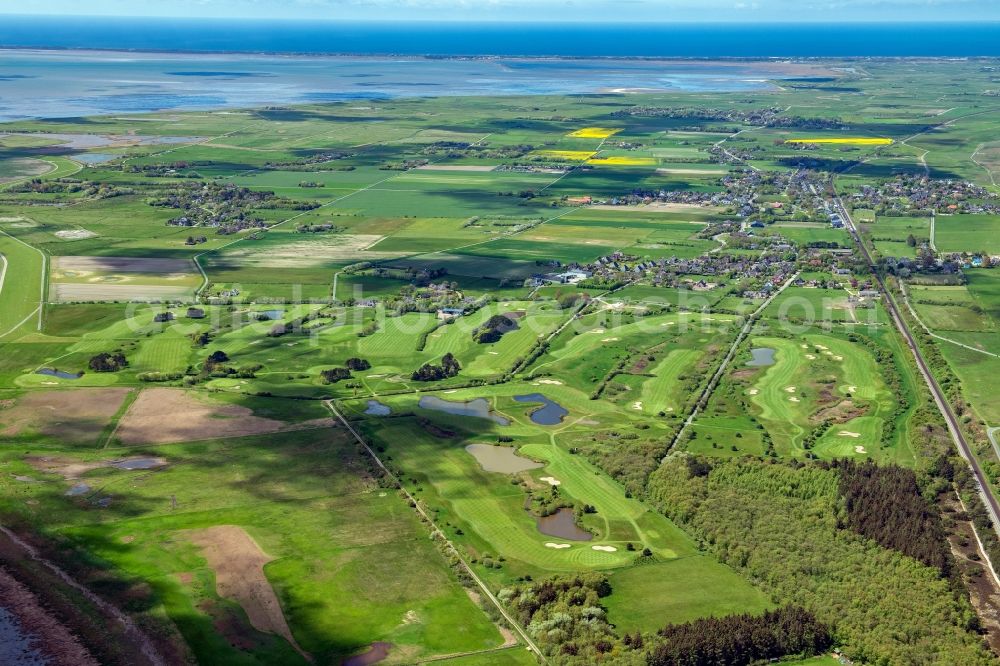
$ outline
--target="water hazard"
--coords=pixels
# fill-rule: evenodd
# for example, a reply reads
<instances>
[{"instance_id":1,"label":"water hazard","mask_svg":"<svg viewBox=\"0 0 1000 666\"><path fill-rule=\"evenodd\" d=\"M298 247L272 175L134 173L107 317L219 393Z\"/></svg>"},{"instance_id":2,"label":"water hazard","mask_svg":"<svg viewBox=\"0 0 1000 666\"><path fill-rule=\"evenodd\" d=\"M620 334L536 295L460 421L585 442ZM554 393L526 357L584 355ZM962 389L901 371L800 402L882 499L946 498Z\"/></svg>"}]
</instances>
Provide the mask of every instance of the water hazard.
<instances>
[{"instance_id":1,"label":"water hazard","mask_svg":"<svg viewBox=\"0 0 1000 666\"><path fill-rule=\"evenodd\" d=\"M536 518L537 529L543 534L571 541L589 541L593 539L593 535L576 525L574 510L567 508L561 508L556 513L546 516Z\"/></svg>"},{"instance_id":2,"label":"water hazard","mask_svg":"<svg viewBox=\"0 0 1000 666\"><path fill-rule=\"evenodd\" d=\"M83 373L71 373L52 368L41 368L36 371L36 374L55 377L62 379L76 380L82 377Z\"/></svg>"},{"instance_id":3,"label":"water hazard","mask_svg":"<svg viewBox=\"0 0 1000 666\"><path fill-rule=\"evenodd\" d=\"M497 446L485 444L473 444L466 446L466 451L473 455L485 471L509 474L517 473L528 470L542 468L543 464L516 454L513 448L502 446Z\"/></svg>"},{"instance_id":4,"label":"water hazard","mask_svg":"<svg viewBox=\"0 0 1000 666\"><path fill-rule=\"evenodd\" d=\"M542 403L542 406L534 410L530 414L530 418L532 422L541 425L556 425L562 422L563 418L568 414L568 410L539 393L514 396L514 401L525 403Z\"/></svg>"},{"instance_id":5,"label":"water hazard","mask_svg":"<svg viewBox=\"0 0 1000 666\"><path fill-rule=\"evenodd\" d=\"M388 406L376 400L367 400L367 407L363 414L375 416L387 416L391 414L391 408Z\"/></svg>"},{"instance_id":6,"label":"water hazard","mask_svg":"<svg viewBox=\"0 0 1000 666\"><path fill-rule=\"evenodd\" d=\"M479 398L464 402L455 402L444 400L435 396L422 396L417 405L424 409L443 412L454 415L488 419L504 426L511 424L508 419L492 411L490 404L485 398Z\"/></svg>"},{"instance_id":7,"label":"water hazard","mask_svg":"<svg viewBox=\"0 0 1000 666\"><path fill-rule=\"evenodd\" d=\"M775 362L775 350L770 348L755 348L751 350L751 360L746 363L747 366L756 367L760 367L773 365Z\"/></svg>"}]
</instances>

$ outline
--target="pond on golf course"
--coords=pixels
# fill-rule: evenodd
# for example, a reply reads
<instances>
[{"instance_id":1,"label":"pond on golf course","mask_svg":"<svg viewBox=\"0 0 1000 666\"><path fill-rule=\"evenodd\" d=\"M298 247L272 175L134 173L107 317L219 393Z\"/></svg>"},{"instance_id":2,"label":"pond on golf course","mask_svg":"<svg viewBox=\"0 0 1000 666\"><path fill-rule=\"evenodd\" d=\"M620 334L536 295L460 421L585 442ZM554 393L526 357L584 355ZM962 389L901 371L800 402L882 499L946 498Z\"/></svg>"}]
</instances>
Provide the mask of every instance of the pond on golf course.
<instances>
[{"instance_id":1,"label":"pond on golf course","mask_svg":"<svg viewBox=\"0 0 1000 666\"><path fill-rule=\"evenodd\" d=\"M83 373L70 373L60 370L52 368L41 368L36 371L37 374L72 380L79 379Z\"/></svg>"},{"instance_id":2,"label":"pond on golf course","mask_svg":"<svg viewBox=\"0 0 1000 666\"><path fill-rule=\"evenodd\" d=\"M484 397L464 402L455 402L444 400L435 396L422 396L417 404L420 408L443 412L454 415L489 419L505 427L511 423L508 419L493 412L489 403Z\"/></svg>"},{"instance_id":3,"label":"pond on golf course","mask_svg":"<svg viewBox=\"0 0 1000 666\"><path fill-rule=\"evenodd\" d=\"M561 508L556 513L546 516L536 518L537 527L540 532L547 535L573 541L589 541L593 539L593 534L582 529L576 524L573 510L568 508Z\"/></svg>"},{"instance_id":4,"label":"pond on golf course","mask_svg":"<svg viewBox=\"0 0 1000 666\"><path fill-rule=\"evenodd\" d=\"M752 359L746 363L747 366L756 367L770 366L775 364L775 350L770 348L752 348L751 353Z\"/></svg>"},{"instance_id":5,"label":"pond on golf course","mask_svg":"<svg viewBox=\"0 0 1000 666\"><path fill-rule=\"evenodd\" d=\"M367 400L367 407L363 414L375 416L387 416L391 414L391 408L388 406L376 400Z\"/></svg>"},{"instance_id":6,"label":"pond on golf course","mask_svg":"<svg viewBox=\"0 0 1000 666\"><path fill-rule=\"evenodd\" d=\"M542 468L543 464L516 454L514 448L484 444L471 444L466 447L466 451L475 457L477 461L485 471L508 474L513 474L528 470Z\"/></svg>"},{"instance_id":7,"label":"pond on golf course","mask_svg":"<svg viewBox=\"0 0 1000 666\"><path fill-rule=\"evenodd\" d=\"M532 411L529 416L532 422L541 425L556 425L562 422L563 418L568 414L568 410L540 393L513 396L515 401L525 403L542 403L542 406Z\"/></svg>"}]
</instances>

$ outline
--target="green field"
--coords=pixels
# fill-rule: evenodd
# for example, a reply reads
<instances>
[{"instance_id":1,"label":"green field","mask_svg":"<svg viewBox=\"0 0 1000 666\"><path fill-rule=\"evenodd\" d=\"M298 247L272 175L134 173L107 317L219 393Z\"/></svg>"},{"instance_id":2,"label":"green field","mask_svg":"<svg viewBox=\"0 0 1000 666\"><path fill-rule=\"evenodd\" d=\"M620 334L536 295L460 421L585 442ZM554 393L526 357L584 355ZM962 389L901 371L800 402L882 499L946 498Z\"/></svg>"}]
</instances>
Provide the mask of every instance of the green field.
<instances>
[{"instance_id":1,"label":"green field","mask_svg":"<svg viewBox=\"0 0 1000 666\"><path fill-rule=\"evenodd\" d=\"M801 666L830 665L835 648L857 663L947 663L950 646L989 664L981 645L999 632L982 561L962 513L949 504L956 488L975 519L975 488L852 235L829 220L842 201L890 290L904 283L910 304L936 338L913 330L992 484L1000 475L984 430L1000 423L994 380L1000 367L1000 274L983 255L1000 255L1000 190L996 185L996 67L987 59L899 61L868 59L715 62L726 75L762 70L742 91L632 89L569 95L448 95L443 83L420 94L222 111L209 109L6 122L0 141L0 478L0 521L151 633L167 664L335 664L373 648L386 664L648 664L667 640L666 625L801 607L830 630L819 648L758 657ZM848 485L836 481L851 462L894 472L898 501L880 505L886 529L854 523ZM113 145L114 162L89 166L47 133L192 138L190 143ZM526 58L477 63L434 58L420 67L496 66L501 77L542 68ZM97 616L71 591L58 616L72 629ZM552 61L582 87L596 61ZM660 72L660 63L636 59L628 70Z\"/></svg>"}]
</instances>

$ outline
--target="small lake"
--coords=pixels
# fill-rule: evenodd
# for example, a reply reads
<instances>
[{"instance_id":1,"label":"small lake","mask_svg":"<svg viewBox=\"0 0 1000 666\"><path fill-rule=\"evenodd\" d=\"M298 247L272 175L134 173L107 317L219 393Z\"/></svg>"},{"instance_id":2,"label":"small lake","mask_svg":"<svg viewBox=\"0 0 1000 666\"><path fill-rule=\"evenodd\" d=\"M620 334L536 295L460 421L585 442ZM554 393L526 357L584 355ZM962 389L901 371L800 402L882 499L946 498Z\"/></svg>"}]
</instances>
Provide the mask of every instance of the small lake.
<instances>
[{"instance_id":1,"label":"small lake","mask_svg":"<svg viewBox=\"0 0 1000 666\"><path fill-rule=\"evenodd\" d=\"M73 485L70 489L66 491L65 495L73 497L74 496L79 496L87 493L92 489L89 485L81 482Z\"/></svg>"},{"instance_id":2,"label":"small lake","mask_svg":"<svg viewBox=\"0 0 1000 666\"><path fill-rule=\"evenodd\" d=\"M542 468L543 464L516 454L514 448L484 444L472 444L465 447L466 451L475 457L477 461L485 471L508 474L513 474L528 470Z\"/></svg>"},{"instance_id":3,"label":"small lake","mask_svg":"<svg viewBox=\"0 0 1000 666\"><path fill-rule=\"evenodd\" d=\"M268 310L255 313L257 317L267 320L278 320L283 318L285 314L284 310L275 309L273 310Z\"/></svg>"},{"instance_id":4,"label":"small lake","mask_svg":"<svg viewBox=\"0 0 1000 666\"><path fill-rule=\"evenodd\" d=\"M391 414L391 408L388 406L376 400L367 400L367 407L363 414L377 416L387 416Z\"/></svg>"},{"instance_id":5,"label":"small lake","mask_svg":"<svg viewBox=\"0 0 1000 666\"><path fill-rule=\"evenodd\" d=\"M37 374L55 377L62 379L76 380L82 377L83 373L70 373L52 368L41 368L35 372Z\"/></svg>"},{"instance_id":6,"label":"small lake","mask_svg":"<svg viewBox=\"0 0 1000 666\"><path fill-rule=\"evenodd\" d=\"M527 403L542 403L542 407L536 409L530 413L530 418L532 422L541 425L556 425L562 422L563 418L568 414L567 410L557 403L538 393L515 396L514 400L518 402Z\"/></svg>"},{"instance_id":7,"label":"small lake","mask_svg":"<svg viewBox=\"0 0 1000 666\"><path fill-rule=\"evenodd\" d=\"M341 666L367 666L378 663L387 657L394 644L387 642L374 642L367 652L347 658L341 662Z\"/></svg>"},{"instance_id":8,"label":"small lake","mask_svg":"<svg viewBox=\"0 0 1000 666\"><path fill-rule=\"evenodd\" d=\"M166 461L160 458L133 458L112 462L110 466L124 470L143 470L156 468L166 465Z\"/></svg>"},{"instance_id":9,"label":"small lake","mask_svg":"<svg viewBox=\"0 0 1000 666\"><path fill-rule=\"evenodd\" d=\"M573 509L563 508L555 513L548 516L536 518L537 529L543 534L571 541L590 541L594 537L591 533L582 529L576 524Z\"/></svg>"},{"instance_id":10,"label":"small lake","mask_svg":"<svg viewBox=\"0 0 1000 666\"><path fill-rule=\"evenodd\" d=\"M455 402L444 400L435 396L422 396L417 404L420 408L443 412L454 415L488 419L504 426L510 425L510 421L504 417L492 412L490 404L485 398L479 398L464 402Z\"/></svg>"},{"instance_id":11,"label":"small lake","mask_svg":"<svg viewBox=\"0 0 1000 666\"><path fill-rule=\"evenodd\" d=\"M752 348L751 353L752 359L746 363L747 366L756 367L770 366L774 364L775 350L770 348Z\"/></svg>"}]
</instances>

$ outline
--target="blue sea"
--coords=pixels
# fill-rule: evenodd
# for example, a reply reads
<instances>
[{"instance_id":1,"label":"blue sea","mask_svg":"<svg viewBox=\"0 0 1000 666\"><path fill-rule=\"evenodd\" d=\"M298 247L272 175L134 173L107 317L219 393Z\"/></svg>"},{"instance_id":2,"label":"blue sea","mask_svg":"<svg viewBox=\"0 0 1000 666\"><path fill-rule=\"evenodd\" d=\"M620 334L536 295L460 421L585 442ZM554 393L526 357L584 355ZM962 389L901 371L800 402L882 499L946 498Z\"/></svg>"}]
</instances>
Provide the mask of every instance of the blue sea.
<instances>
[{"instance_id":1,"label":"blue sea","mask_svg":"<svg viewBox=\"0 0 1000 666\"><path fill-rule=\"evenodd\" d=\"M827 24L669 24L655 21L639 24L534 23L481 23L361 22L128 18L3 16L0 22L0 46L17 47L185 51L384 55L388 54L485 55L663 57L717 58L721 57L1000 56L1000 23L931 23Z\"/></svg>"}]
</instances>

